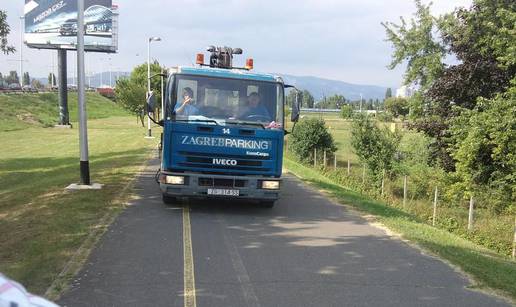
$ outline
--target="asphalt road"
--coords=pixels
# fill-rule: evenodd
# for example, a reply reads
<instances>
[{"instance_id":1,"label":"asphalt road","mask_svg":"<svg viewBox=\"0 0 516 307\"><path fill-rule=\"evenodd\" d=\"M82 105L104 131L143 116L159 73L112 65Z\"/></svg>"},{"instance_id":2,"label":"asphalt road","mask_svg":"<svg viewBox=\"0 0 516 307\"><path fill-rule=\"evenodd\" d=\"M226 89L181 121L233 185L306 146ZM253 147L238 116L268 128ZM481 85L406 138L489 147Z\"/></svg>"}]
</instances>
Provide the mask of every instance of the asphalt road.
<instances>
[{"instance_id":1,"label":"asphalt road","mask_svg":"<svg viewBox=\"0 0 516 307\"><path fill-rule=\"evenodd\" d=\"M291 176L285 177L283 197L273 209L264 209L252 204L239 202L203 201L190 202L183 206L166 206L161 201L159 189L153 178L158 163L154 160L137 183L139 198L117 218L90 256L89 260L70 288L58 303L67 306L507 306L504 302L484 294L465 289L469 282L444 263L386 235L383 231L370 225L363 219L334 204L323 196Z\"/></svg>"}]
</instances>

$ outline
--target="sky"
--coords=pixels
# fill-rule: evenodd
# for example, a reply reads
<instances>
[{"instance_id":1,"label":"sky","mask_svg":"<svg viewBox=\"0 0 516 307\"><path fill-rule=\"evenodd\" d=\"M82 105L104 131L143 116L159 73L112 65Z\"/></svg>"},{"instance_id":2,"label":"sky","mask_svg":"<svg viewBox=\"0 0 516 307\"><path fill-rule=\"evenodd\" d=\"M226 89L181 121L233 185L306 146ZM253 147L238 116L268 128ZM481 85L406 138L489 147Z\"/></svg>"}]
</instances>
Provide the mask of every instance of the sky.
<instances>
[{"instance_id":1,"label":"sky","mask_svg":"<svg viewBox=\"0 0 516 307\"><path fill-rule=\"evenodd\" d=\"M313 76L359 84L399 87L402 82L404 68L387 69L393 49L390 43L385 40L385 30L380 23L387 21L398 22L400 16L411 18L416 9L413 0L298 0L280 1L258 0L130 0L114 0L113 4L118 4L120 14L119 49L117 54L86 53L86 69L89 74L104 71L129 71L136 65L147 61L147 38L158 35L163 40L151 44L151 57L166 66L192 65L195 60L195 53L204 52L208 45L241 47L245 54L235 56L234 63L242 65L247 57L253 57L256 71L278 73L302 76ZM29 71L32 77L45 77L52 69L57 70L57 51L31 49L23 46L24 71ZM11 32L8 37L9 43L20 49L20 17L23 12L24 0L1 0L0 9L7 11ZM471 5L472 0L433 0L432 13L437 15L452 11L456 7ZM5 74L10 70L19 70L19 54L9 55L0 54L0 72ZM68 52L68 62L69 76L75 73L76 52Z\"/></svg>"}]
</instances>

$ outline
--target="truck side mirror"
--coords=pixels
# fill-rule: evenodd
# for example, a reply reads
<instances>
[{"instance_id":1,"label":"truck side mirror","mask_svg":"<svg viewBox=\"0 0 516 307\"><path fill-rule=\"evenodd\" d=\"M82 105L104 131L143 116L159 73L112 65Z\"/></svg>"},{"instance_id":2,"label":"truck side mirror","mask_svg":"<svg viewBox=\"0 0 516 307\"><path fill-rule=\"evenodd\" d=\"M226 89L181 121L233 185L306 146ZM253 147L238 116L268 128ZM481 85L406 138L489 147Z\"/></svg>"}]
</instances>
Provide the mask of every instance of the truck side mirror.
<instances>
[{"instance_id":1,"label":"truck side mirror","mask_svg":"<svg viewBox=\"0 0 516 307\"><path fill-rule=\"evenodd\" d=\"M147 106L147 113L149 113L154 112L154 111L156 107L156 100L154 92L153 93L152 91L147 94L146 108Z\"/></svg>"},{"instance_id":2,"label":"truck side mirror","mask_svg":"<svg viewBox=\"0 0 516 307\"><path fill-rule=\"evenodd\" d=\"M302 92L298 91L300 90L295 89L296 93L295 100L292 105L291 120L292 122L296 122L299 120L300 112L302 104Z\"/></svg>"}]
</instances>

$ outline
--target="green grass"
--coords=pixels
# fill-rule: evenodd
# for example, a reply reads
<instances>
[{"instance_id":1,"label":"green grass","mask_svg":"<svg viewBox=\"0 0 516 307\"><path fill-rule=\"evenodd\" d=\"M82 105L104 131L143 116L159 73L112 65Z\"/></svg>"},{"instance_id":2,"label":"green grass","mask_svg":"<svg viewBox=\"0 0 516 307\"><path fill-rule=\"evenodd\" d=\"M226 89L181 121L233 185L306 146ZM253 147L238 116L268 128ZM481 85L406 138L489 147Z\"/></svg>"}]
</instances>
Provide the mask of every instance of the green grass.
<instances>
[{"instance_id":1,"label":"green grass","mask_svg":"<svg viewBox=\"0 0 516 307\"><path fill-rule=\"evenodd\" d=\"M48 127L57 124L59 119L59 111L57 93L44 93L42 94L30 94L12 95L0 94L0 132L18 130L36 126L43 127ZM118 107L115 103L107 99L96 93L86 93L88 119L98 119L113 116L128 116L127 112ZM77 93L71 93L68 95L69 105L70 121L77 121Z\"/></svg>"},{"instance_id":2,"label":"green grass","mask_svg":"<svg viewBox=\"0 0 516 307\"><path fill-rule=\"evenodd\" d=\"M135 119L109 101L97 95L88 95L89 115L98 119L89 119L88 126L91 176L92 181L104 184L104 188L99 191L66 192L64 188L69 184L79 181L79 169L78 134L77 129L42 128L41 124L13 123L18 129L13 131L0 132L0 201L0 231L3 235L0 239L0 271L25 285L32 292L42 295L70 258L103 216L107 214L115 214L123 208L123 198L119 195L122 188L132 180L152 148L156 145L156 141L144 140L145 129L137 125ZM42 95L40 101L36 95L26 95L14 98L8 97L10 110L14 101L34 104L23 108L34 111L45 110L48 96ZM38 114L41 118L51 118L50 113L43 112ZM4 103L6 96L0 96L0 104L6 109ZM0 112L0 121L9 115Z\"/></svg>"},{"instance_id":3,"label":"green grass","mask_svg":"<svg viewBox=\"0 0 516 307\"><path fill-rule=\"evenodd\" d=\"M409 240L447 260L451 263L458 266L475 279L476 283L475 287L495 289L516 300L516 263L500 256L493 252L468 240L444 230L433 227L424 223L417 217L398 208L388 206L384 203L372 200L365 196L336 184L316 171L285 157L284 165L289 171L317 187L326 191L341 203L368 214L374 215L379 222L395 232L401 234L404 238Z\"/></svg>"}]
</instances>

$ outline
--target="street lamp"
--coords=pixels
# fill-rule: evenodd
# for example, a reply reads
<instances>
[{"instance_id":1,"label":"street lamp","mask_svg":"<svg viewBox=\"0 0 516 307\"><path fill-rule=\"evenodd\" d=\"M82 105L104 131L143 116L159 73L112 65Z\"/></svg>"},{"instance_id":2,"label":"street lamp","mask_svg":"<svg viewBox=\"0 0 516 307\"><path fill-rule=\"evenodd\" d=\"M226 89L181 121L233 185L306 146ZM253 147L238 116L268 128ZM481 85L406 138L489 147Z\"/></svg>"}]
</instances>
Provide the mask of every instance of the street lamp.
<instances>
[{"instance_id":1,"label":"street lamp","mask_svg":"<svg viewBox=\"0 0 516 307\"><path fill-rule=\"evenodd\" d=\"M152 41L161 41L161 37L151 37L149 38L148 39L148 57L147 61L148 71L147 93L147 97L149 97L151 90L151 86L150 65L150 45ZM148 129L148 133L146 137L147 138L152 138L151 125L151 121L149 115L147 111L148 120L147 123Z\"/></svg>"}]
</instances>

